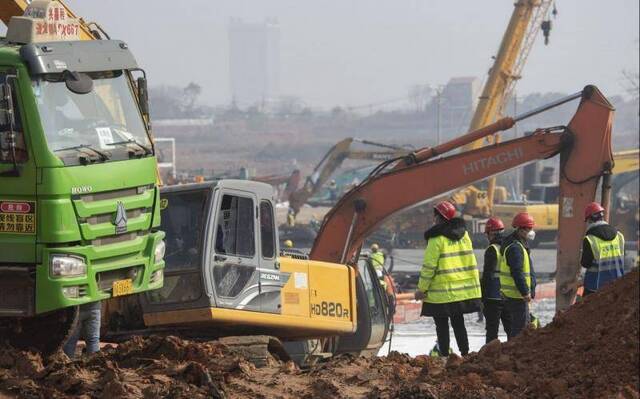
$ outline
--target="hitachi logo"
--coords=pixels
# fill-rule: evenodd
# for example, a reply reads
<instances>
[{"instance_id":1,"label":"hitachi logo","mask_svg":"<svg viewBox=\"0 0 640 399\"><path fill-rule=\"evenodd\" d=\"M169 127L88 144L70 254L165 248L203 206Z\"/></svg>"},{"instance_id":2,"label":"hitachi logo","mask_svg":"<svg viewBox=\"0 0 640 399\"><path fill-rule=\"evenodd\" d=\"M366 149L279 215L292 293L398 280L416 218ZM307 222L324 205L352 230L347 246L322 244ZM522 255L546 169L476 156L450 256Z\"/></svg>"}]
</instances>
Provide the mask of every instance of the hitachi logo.
<instances>
[{"instance_id":1,"label":"hitachi logo","mask_svg":"<svg viewBox=\"0 0 640 399\"><path fill-rule=\"evenodd\" d=\"M511 161L523 159L523 151L521 146L510 151L506 151L493 156L478 159L478 160L463 165L463 172L465 176L471 174L507 163Z\"/></svg>"}]
</instances>

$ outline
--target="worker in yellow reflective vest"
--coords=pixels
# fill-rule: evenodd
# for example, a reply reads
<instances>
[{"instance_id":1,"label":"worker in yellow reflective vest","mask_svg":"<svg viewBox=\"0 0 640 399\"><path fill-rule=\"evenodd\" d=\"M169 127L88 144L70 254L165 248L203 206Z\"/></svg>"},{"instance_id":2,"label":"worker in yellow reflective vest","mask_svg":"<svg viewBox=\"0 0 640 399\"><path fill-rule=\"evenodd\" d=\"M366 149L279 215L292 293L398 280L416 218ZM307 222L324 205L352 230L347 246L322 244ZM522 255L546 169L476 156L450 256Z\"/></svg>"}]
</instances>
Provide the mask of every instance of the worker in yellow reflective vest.
<instances>
[{"instance_id":1,"label":"worker in yellow reflective vest","mask_svg":"<svg viewBox=\"0 0 640 399\"><path fill-rule=\"evenodd\" d=\"M529 248L527 242L535 239L534 220L528 213L518 213L512 221L512 225L515 229L513 233L506 237L501 246L501 254L499 271L500 289L502 295L505 299L505 310L510 313L511 327L508 332L508 339L515 337L530 323L530 317L529 304L535 296L535 288L536 282Z\"/></svg>"},{"instance_id":2,"label":"worker in yellow reflective vest","mask_svg":"<svg viewBox=\"0 0 640 399\"><path fill-rule=\"evenodd\" d=\"M415 298L423 300L422 315L433 317L435 322L438 341L438 351L441 356L448 356L450 339L449 332L449 318L453 328L456 341L462 355L468 354L469 348L468 338L463 315L467 313L475 313L482 309L480 282L476 259L473 252L472 244L463 219L455 216L456 212L455 207L445 200L434 207L435 225L425 232L427 244Z\"/></svg>"},{"instance_id":3,"label":"worker in yellow reflective vest","mask_svg":"<svg viewBox=\"0 0 640 399\"><path fill-rule=\"evenodd\" d=\"M620 277L624 274L624 236L613 227L604 221L604 214L605 210L598 202L594 202L587 205L584 215L585 220L588 224L586 234L583 240L583 245L581 259L581 264L586 270L584 278L584 296L588 295L596 291L602 286Z\"/></svg>"},{"instance_id":4,"label":"worker in yellow reflective vest","mask_svg":"<svg viewBox=\"0 0 640 399\"><path fill-rule=\"evenodd\" d=\"M370 258L372 262L372 264L376 271L378 271L382 272L383 267L384 269L385 257L381 250L380 252L379 246L376 242L370 246L371 251Z\"/></svg>"},{"instance_id":5,"label":"worker in yellow reflective vest","mask_svg":"<svg viewBox=\"0 0 640 399\"><path fill-rule=\"evenodd\" d=\"M504 225L500 218L492 217L487 220L485 227L485 233L490 244L485 251L484 256L483 271L481 279L483 310L485 319L486 337L486 344L498 338L498 333L500 322L502 321L504 332L509 335L511 322L509 313L504 308L504 300L500 291L499 271L500 255L500 245L503 239Z\"/></svg>"}]
</instances>

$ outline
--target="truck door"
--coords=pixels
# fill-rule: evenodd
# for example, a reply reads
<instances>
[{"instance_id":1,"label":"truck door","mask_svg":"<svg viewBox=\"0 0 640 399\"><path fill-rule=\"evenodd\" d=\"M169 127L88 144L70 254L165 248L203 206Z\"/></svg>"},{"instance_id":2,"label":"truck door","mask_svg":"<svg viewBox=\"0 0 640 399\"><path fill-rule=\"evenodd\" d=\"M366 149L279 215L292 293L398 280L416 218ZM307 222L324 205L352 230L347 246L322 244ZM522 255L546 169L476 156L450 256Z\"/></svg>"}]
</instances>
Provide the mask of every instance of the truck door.
<instances>
[{"instance_id":1,"label":"truck door","mask_svg":"<svg viewBox=\"0 0 640 399\"><path fill-rule=\"evenodd\" d=\"M259 261L260 255L256 245L257 241L256 223L257 219L257 201L254 193L225 189L218 193L217 208L215 225L212 277L217 306L227 308L250 310L260 310L259 285Z\"/></svg>"},{"instance_id":2,"label":"truck door","mask_svg":"<svg viewBox=\"0 0 640 399\"><path fill-rule=\"evenodd\" d=\"M272 313L280 313L281 309L281 292L282 288L288 279L290 273L280 273L279 266L276 254L276 236L274 218L274 213L272 202L266 199L261 199L259 208L260 230L260 281L260 295L261 311Z\"/></svg>"}]
</instances>

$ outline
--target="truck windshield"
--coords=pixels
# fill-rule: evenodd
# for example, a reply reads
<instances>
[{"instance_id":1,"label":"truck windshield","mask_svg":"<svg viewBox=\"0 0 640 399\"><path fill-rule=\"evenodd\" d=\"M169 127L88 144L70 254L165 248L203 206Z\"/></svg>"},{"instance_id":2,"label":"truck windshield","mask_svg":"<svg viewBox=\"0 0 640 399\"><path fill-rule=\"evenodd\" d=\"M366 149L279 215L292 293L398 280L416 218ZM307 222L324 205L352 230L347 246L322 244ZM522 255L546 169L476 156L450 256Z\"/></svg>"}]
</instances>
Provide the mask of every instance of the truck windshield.
<instances>
[{"instance_id":1,"label":"truck windshield","mask_svg":"<svg viewBox=\"0 0 640 399\"><path fill-rule=\"evenodd\" d=\"M32 81L34 92L44 131L50 150L58 155L60 151L82 148L90 148L109 155L103 160L122 158L116 154L126 154L129 143L144 150L144 155L151 154L150 144L142 117L135 102L130 85L122 71L87 74L93 79L93 90L86 94L76 94L68 89L61 75L48 75Z\"/></svg>"}]
</instances>

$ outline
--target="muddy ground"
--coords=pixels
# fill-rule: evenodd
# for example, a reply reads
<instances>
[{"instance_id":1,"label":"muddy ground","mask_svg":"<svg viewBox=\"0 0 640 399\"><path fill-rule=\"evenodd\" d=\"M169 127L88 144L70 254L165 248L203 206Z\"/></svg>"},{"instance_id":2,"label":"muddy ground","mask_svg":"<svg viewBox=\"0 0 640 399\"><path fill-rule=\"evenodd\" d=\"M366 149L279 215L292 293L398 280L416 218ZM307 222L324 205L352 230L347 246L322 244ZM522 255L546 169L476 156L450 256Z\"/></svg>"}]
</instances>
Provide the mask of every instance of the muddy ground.
<instances>
[{"instance_id":1,"label":"muddy ground","mask_svg":"<svg viewBox=\"0 0 640 399\"><path fill-rule=\"evenodd\" d=\"M494 342L463 359L453 355L446 361L422 356L412 357L396 353L383 357L369 359L341 356L308 370L301 370L292 363L271 359L266 367L258 368L219 342L198 343L171 337L135 338L117 347L108 347L98 354L71 361L62 352L43 360L38 354L0 348L0 398L61 398L65 397L94 398L373 398L639 398L639 273L635 271L556 317L552 323L539 330L528 330L521 336L507 343Z\"/></svg>"}]
</instances>

